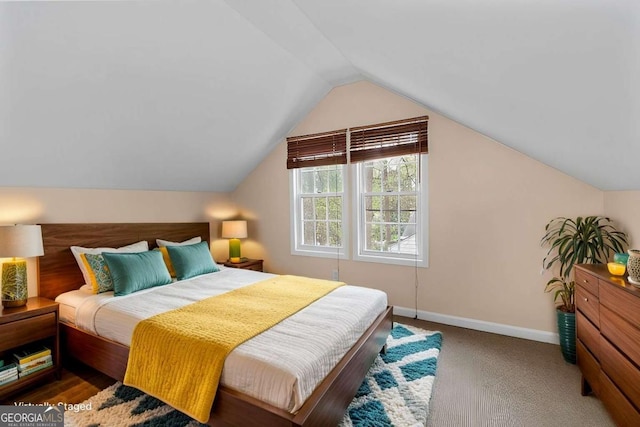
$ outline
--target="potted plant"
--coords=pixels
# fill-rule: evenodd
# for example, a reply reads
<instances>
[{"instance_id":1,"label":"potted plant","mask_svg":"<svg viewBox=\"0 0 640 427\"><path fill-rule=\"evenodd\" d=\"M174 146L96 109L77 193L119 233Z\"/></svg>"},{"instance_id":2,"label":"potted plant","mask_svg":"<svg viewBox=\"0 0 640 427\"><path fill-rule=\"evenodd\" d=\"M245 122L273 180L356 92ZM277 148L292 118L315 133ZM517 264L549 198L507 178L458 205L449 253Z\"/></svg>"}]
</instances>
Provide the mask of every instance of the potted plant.
<instances>
[{"instance_id":1,"label":"potted plant","mask_svg":"<svg viewBox=\"0 0 640 427\"><path fill-rule=\"evenodd\" d=\"M554 302L558 303L556 308L558 328L562 353L565 360L571 363L576 363L575 348L575 310L573 268L575 264L588 263L606 263L612 253L623 252L625 247L628 243L626 234L615 229L608 217L598 216L589 216L585 217L569 218L560 217L552 219L545 227L545 234L541 240L541 245L550 247L543 261L544 270L559 267L559 274L547 282L544 292L554 292Z\"/></svg>"}]
</instances>

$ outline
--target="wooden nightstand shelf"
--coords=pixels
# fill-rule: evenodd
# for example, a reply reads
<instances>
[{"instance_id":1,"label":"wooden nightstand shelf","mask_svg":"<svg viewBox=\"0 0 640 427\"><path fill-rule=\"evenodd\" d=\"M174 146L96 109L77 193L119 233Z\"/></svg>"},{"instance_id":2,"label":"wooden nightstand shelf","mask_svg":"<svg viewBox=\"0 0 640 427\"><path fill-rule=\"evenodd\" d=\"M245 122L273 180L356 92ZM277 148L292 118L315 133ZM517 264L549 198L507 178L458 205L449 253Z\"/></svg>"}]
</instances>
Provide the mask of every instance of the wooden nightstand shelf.
<instances>
[{"instance_id":1,"label":"wooden nightstand shelf","mask_svg":"<svg viewBox=\"0 0 640 427\"><path fill-rule=\"evenodd\" d=\"M45 298L34 297L29 299L25 306L13 308L6 308L0 307L0 355L6 364L11 362L13 352L32 344L43 344L50 348L54 365L7 384L0 385L0 402L4 401L6 397L54 374L56 378L60 378L59 332L58 323L58 303Z\"/></svg>"},{"instance_id":2,"label":"wooden nightstand shelf","mask_svg":"<svg viewBox=\"0 0 640 427\"><path fill-rule=\"evenodd\" d=\"M246 259L246 260L240 263L232 263L228 261L222 264L226 267L237 268L242 269L258 271L263 272L263 260L250 259Z\"/></svg>"}]
</instances>

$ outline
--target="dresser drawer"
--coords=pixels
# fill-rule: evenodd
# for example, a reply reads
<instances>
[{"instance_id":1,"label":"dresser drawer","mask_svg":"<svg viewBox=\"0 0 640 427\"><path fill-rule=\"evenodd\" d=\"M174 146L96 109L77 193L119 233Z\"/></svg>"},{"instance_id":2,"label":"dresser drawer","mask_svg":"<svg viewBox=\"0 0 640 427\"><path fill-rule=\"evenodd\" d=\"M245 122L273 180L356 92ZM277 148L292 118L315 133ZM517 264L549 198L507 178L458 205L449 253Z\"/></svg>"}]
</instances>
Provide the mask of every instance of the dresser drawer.
<instances>
[{"instance_id":1,"label":"dresser drawer","mask_svg":"<svg viewBox=\"0 0 640 427\"><path fill-rule=\"evenodd\" d=\"M599 317L600 319L599 308L600 304L597 297L580 286L576 286L575 291L575 297L576 305L577 309L581 312L597 327L599 327L600 323Z\"/></svg>"},{"instance_id":2,"label":"dresser drawer","mask_svg":"<svg viewBox=\"0 0 640 427\"><path fill-rule=\"evenodd\" d=\"M57 321L55 313L47 313L41 315L0 325L0 352L12 348L17 347L42 339L57 335Z\"/></svg>"},{"instance_id":3,"label":"dresser drawer","mask_svg":"<svg viewBox=\"0 0 640 427\"><path fill-rule=\"evenodd\" d=\"M640 328L640 298L625 291L609 283L603 282L600 291L600 303L633 325Z\"/></svg>"},{"instance_id":4,"label":"dresser drawer","mask_svg":"<svg viewBox=\"0 0 640 427\"><path fill-rule=\"evenodd\" d=\"M575 281L576 285L580 286L592 294L597 297L599 296L598 283L598 279L597 277L579 269L575 269Z\"/></svg>"},{"instance_id":5,"label":"dresser drawer","mask_svg":"<svg viewBox=\"0 0 640 427\"><path fill-rule=\"evenodd\" d=\"M600 315L601 324L600 327L601 332L609 341L613 343L633 362L637 365L640 364L640 330L636 328L606 307L601 306Z\"/></svg>"},{"instance_id":6,"label":"dresser drawer","mask_svg":"<svg viewBox=\"0 0 640 427\"><path fill-rule=\"evenodd\" d=\"M600 371L600 392L599 396L610 414L618 426L623 427L635 427L640 426L640 414L635 408L603 371Z\"/></svg>"},{"instance_id":7,"label":"dresser drawer","mask_svg":"<svg viewBox=\"0 0 640 427\"><path fill-rule=\"evenodd\" d=\"M579 312L576 313L577 331L577 337L593 355L598 360L600 360L600 331L584 316Z\"/></svg>"},{"instance_id":8,"label":"dresser drawer","mask_svg":"<svg viewBox=\"0 0 640 427\"><path fill-rule=\"evenodd\" d=\"M607 375L636 407L640 406L640 371L604 337L601 337L600 342L601 356L600 360L601 368Z\"/></svg>"},{"instance_id":9,"label":"dresser drawer","mask_svg":"<svg viewBox=\"0 0 640 427\"><path fill-rule=\"evenodd\" d=\"M600 368L599 364L592 355L585 347L579 339L576 343L577 359L577 363L584 378L589 384L594 394L599 395L600 389L599 382Z\"/></svg>"}]
</instances>

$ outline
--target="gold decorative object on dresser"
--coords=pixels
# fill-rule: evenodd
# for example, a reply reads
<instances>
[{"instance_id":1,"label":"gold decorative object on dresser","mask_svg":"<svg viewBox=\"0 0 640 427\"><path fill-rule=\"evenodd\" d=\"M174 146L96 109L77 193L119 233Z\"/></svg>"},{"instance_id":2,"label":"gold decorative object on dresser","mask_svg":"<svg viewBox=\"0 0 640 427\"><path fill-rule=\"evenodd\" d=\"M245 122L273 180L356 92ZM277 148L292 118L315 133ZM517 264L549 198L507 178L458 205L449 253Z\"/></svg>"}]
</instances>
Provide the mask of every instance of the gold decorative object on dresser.
<instances>
[{"instance_id":1,"label":"gold decorative object on dresser","mask_svg":"<svg viewBox=\"0 0 640 427\"><path fill-rule=\"evenodd\" d=\"M34 297L28 299L26 305L19 307L0 309L0 358L4 361L5 365L14 362L21 365L16 367L21 371L17 379L0 385L0 403L3 403L6 397L53 375L59 379L60 373L58 312L58 303L46 298ZM38 359L49 359L41 364Z\"/></svg>"},{"instance_id":2,"label":"gold decorative object on dresser","mask_svg":"<svg viewBox=\"0 0 640 427\"><path fill-rule=\"evenodd\" d=\"M596 264L583 264L575 266L577 342L577 362L582 374L582 394L586 395L592 392L600 398L616 423L621 426L640 426L640 288L633 285L626 278L613 276L608 271L606 265Z\"/></svg>"}]
</instances>

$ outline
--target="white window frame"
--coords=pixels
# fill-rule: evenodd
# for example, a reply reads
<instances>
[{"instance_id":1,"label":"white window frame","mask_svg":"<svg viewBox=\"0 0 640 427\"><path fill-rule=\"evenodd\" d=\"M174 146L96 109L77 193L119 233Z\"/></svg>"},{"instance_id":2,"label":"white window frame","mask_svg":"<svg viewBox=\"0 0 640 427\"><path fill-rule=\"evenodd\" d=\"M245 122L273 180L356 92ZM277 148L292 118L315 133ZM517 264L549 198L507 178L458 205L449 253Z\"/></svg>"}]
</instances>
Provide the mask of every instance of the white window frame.
<instances>
[{"instance_id":1,"label":"white window frame","mask_svg":"<svg viewBox=\"0 0 640 427\"><path fill-rule=\"evenodd\" d=\"M291 232L291 254L296 255L348 259L349 247L349 232L347 226L349 219L347 206L349 198L348 196L349 178L346 165L336 165L335 167L341 170L342 175L343 189L342 193L323 193L327 196L342 196L341 226L342 238L342 247L307 245L302 244L303 231L302 208L302 196L306 194L300 192L301 178L301 173L311 168L298 168L290 170L290 196Z\"/></svg>"},{"instance_id":2,"label":"white window frame","mask_svg":"<svg viewBox=\"0 0 640 427\"><path fill-rule=\"evenodd\" d=\"M419 165L420 181L416 192L418 197L418 211L416 217L416 242L417 254L382 253L375 251L368 251L364 249L365 222L364 203L364 196L361 190L364 184L363 170L365 162L351 164L351 174L356 177L352 181L352 204L353 208L352 223L356 225L353 229L352 237L354 242L353 259L359 261L422 267L428 267L429 232L428 221L428 154L420 154Z\"/></svg>"}]
</instances>

